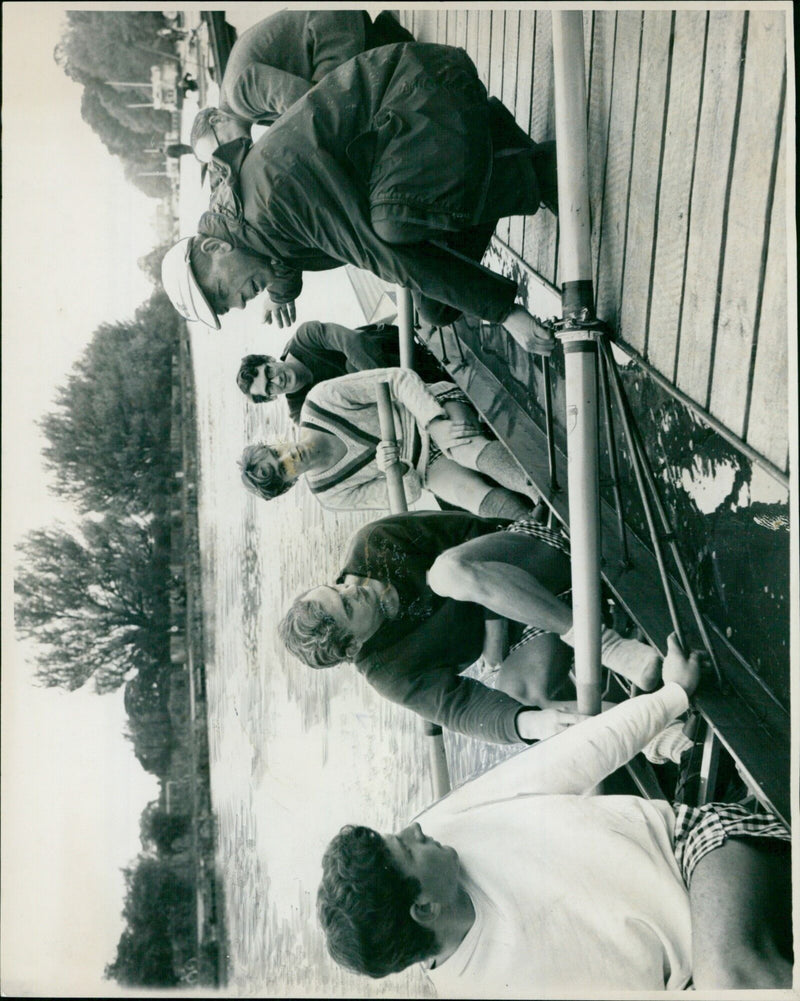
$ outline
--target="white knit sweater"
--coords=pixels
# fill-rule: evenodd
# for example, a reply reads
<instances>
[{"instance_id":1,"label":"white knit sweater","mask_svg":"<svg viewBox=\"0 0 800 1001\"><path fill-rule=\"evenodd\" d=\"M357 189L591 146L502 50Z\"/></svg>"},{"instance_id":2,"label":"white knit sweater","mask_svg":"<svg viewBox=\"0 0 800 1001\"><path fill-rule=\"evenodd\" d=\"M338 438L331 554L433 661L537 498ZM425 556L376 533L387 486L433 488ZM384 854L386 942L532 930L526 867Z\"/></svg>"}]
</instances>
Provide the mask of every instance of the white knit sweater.
<instances>
[{"instance_id":1,"label":"white knit sweater","mask_svg":"<svg viewBox=\"0 0 800 1001\"><path fill-rule=\"evenodd\" d=\"M411 503L419 498L421 489L421 474L427 463L429 438L424 429L434 417L447 415L432 394L443 389L452 389L452 383L439 383L428 386L411 369L387 368L354 373L317 384L308 393L301 412L300 424L320 428L333 434L347 446L344 456L332 467L319 474L307 474L306 481L323 506L332 509L371 509L390 510L385 474L379 470L374 455L375 446L381 437L376 398L377 381L388 381L392 395L396 433L400 447L400 458L409 467L403 479L407 501ZM415 425L420 434L421 452L415 468L412 464Z\"/></svg>"},{"instance_id":2,"label":"white knit sweater","mask_svg":"<svg viewBox=\"0 0 800 1001\"><path fill-rule=\"evenodd\" d=\"M681 989L691 976L691 928L688 895L673 853L674 812L666 801L650 801L634 796L586 796L604 777L622 765L688 706L685 691L673 683L650 695L639 696L528 749L446 796L417 819L425 833L458 850L467 878L465 883L476 910L475 922L453 955L429 974L442 997L582 997L597 991Z\"/></svg>"}]
</instances>

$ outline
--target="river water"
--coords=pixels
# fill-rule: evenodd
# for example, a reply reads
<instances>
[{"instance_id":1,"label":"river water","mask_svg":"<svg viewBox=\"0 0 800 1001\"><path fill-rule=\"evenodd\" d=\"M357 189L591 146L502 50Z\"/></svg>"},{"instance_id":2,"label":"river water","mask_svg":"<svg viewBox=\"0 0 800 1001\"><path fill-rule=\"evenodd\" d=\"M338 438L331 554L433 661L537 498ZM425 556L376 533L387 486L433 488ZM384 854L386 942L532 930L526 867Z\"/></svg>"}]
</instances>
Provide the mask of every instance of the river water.
<instances>
[{"instance_id":1,"label":"river water","mask_svg":"<svg viewBox=\"0 0 800 1001\"><path fill-rule=\"evenodd\" d=\"M254 303L245 313L227 318L222 333L192 330L200 449L199 517L207 636L207 676L212 796L218 823L219 861L229 942L230 987L241 995L426 996L433 992L418 971L376 982L350 976L328 959L314 913L321 857L327 842L345 822L360 822L384 831L401 826L433 800L427 745L416 716L378 696L350 666L315 672L287 656L276 635L276 623L293 597L310 586L335 578L347 537L375 513L325 513L302 484L268 504L244 491L235 461L246 442L291 432L283 402L258 407L248 404L233 382L239 358L249 350L277 352L286 334L256 324ZM455 775L458 782L504 752L464 740L459 746Z\"/></svg>"}]
</instances>

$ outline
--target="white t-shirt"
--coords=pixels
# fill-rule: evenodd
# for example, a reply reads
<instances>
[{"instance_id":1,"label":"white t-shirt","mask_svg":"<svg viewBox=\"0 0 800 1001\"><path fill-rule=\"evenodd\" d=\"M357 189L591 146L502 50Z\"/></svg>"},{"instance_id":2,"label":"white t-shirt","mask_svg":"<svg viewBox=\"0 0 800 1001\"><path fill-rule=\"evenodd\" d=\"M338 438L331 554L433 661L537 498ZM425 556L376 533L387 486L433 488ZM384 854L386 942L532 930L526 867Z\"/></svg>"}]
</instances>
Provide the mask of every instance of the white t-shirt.
<instances>
[{"instance_id":1,"label":"white t-shirt","mask_svg":"<svg viewBox=\"0 0 800 1001\"><path fill-rule=\"evenodd\" d=\"M475 922L455 952L440 966L428 972L441 997L528 997L581 996L590 991L681 989L691 978L691 926L688 895L673 853L674 812L666 801L650 801L634 796L587 796L597 783L629 759L688 706L688 700L681 686L670 684L652 695L640 696L537 745L493 769L444 798L418 818L424 832L457 849L467 876L466 886L475 907Z\"/></svg>"}]
</instances>

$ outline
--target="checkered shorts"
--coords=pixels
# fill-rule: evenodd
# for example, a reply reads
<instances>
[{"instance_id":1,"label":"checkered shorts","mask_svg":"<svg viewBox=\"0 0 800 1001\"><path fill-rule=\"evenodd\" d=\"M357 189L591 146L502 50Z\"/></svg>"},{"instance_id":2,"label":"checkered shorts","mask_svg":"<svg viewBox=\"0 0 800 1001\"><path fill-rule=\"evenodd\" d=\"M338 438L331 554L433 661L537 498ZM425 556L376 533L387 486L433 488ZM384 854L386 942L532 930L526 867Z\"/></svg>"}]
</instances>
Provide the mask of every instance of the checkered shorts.
<instances>
[{"instance_id":1,"label":"checkered shorts","mask_svg":"<svg viewBox=\"0 0 800 1001\"><path fill-rule=\"evenodd\" d=\"M474 406L462 390L458 386L443 384L435 384L433 394L437 402L441 405L446 401L459 402L467 405L474 410ZM429 440L427 468L431 467L434 461L444 454L431 437ZM488 425L479 416L480 433L485 434L489 431ZM439 385L445 386L440 390L436 390Z\"/></svg>"},{"instance_id":2,"label":"checkered shorts","mask_svg":"<svg viewBox=\"0 0 800 1001\"><path fill-rule=\"evenodd\" d=\"M504 530L514 534L520 534L536 538L569 557L570 553L569 541L562 530L549 528L532 520L528 517L522 517ZM509 648L509 655L529 642L536 637L548 631L537 626L531 625L524 628L518 641ZM567 600L571 594L571 588L568 588L556 596L562 600Z\"/></svg>"},{"instance_id":3,"label":"checkered shorts","mask_svg":"<svg viewBox=\"0 0 800 1001\"><path fill-rule=\"evenodd\" d=\"M675 803L673 807L676 813L674 836L674 852L685 883L688 889L696 865L708 853L722 846L729 837L761 837L790 842L791 834L778 818L768 811L753 813L738 804L713 803L698 807Z\"/></svg>"}]
</instances>

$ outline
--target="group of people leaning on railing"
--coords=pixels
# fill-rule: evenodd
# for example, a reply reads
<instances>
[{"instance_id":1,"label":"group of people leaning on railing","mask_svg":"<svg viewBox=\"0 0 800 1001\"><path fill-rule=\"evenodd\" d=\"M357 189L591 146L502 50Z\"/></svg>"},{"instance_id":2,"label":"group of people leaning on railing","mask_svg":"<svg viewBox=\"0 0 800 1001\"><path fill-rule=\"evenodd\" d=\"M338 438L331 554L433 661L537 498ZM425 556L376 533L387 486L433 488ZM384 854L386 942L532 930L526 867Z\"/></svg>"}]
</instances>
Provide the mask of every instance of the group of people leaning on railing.
<instances>
[{"instance_id":1,"label":"group of people leaning on railing","mask_svg":"<svg viewBox=\"0 0 800 1001\"><path fill-rule=\"evenodd\" d=\"M377 978L421 962L444 996L510 996L587 990L788 986L791 981L789 834L775 816L730 803L692 807L632 796L583 796L684 715L700 679L701 655L686 656L671 636L667 657L605 625L601 637L601 663L645 692L590 719L578 715L567 695L573 638L568 537L543 523L541 498L512 456L489 432L468 400L420 345L418 373L400 368L396 327L383 324L354 329L314 321L300 325L279 358L251 354L242 361L236 384L255 404L286 398L296 437L247 446L240 464L246 487L267 501L287 491L301 476L325 508L388 510L385 470L400 462L409 502L425 487L455 510L416 512L380 518L355 532L342 556L339 576L297 597L279 627L289 651L314 669L350 662L384 696L453 731L503 744L536 744L438 801L404 831L383 835L365 827L344 827L325 851L318 911L332 957L348 968ZM548 355L555 343L551 331L515 301L517 285L479 265L497 218L556 208L555 147L532 142L498 100L488 98L470 58L459 48L417 43L390 15L332 10L282 12L249 29L235 45L221 85L220 107L200 113L191 138L196 153L212 165L212 202L193 237L180 241L164 258L164 286L181 315L219 328L218 316L267 290L265 320L291 325L304 271L352 263L411 290L422 323L452 323L464 312L502 324L525 349ZM482 681L463 672L481 658L486 618L508 619L510 650L499 665L484 665ZM376 381L390 383L398 442L381 441ZM254 145L248 136L253 122L271 126Z\"/></svg>"}]
</instances>

